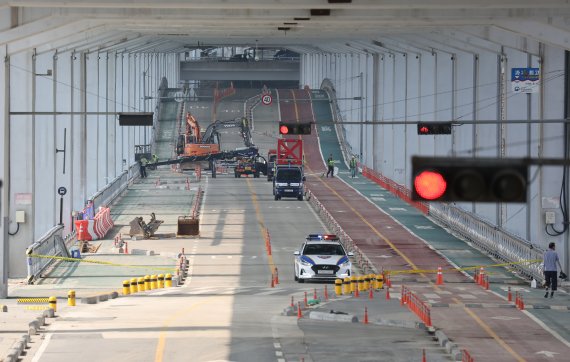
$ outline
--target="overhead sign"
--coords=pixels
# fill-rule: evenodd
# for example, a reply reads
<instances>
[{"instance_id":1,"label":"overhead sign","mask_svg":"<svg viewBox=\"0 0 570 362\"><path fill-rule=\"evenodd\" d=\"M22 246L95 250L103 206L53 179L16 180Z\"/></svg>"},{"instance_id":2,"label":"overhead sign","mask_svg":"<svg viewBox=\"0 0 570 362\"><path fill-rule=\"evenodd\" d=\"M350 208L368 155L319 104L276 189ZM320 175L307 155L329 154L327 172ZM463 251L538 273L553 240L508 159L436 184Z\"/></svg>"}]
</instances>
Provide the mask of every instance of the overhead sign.
<instances>
[{"instance_id":1,"label":"overhead sign","mask_svg":"<svg viewBox=\"0 0 570 362\"><path fill-rule=\"evenodd\" d=\"M539 92L540 82L540 68L512 68L511 73L511 79L512 91L515 93L535 93Z\"/></svg>"},{"instance_id":2,"label":"overhead sign","mask_svg":"<svg viewBox=\"0 0 570 362\"><path fill-rule=\"evenodd\" d=\"M261 100L264 105L270 105L272 102L272 96L268 94L264 95L263 95Z\"/></svg>"}]
</instances>

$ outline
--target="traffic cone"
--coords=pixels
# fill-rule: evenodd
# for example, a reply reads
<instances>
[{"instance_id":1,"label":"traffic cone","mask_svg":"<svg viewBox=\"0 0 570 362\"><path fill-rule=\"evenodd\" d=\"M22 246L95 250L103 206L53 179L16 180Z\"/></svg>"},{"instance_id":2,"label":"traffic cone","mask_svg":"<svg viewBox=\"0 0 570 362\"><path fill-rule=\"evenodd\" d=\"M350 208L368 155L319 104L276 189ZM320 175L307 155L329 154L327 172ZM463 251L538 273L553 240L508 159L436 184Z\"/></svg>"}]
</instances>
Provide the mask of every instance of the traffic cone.
<instances>
[{"instance_id":1,"label":"traffic cone","mask_svg":"<svg viewBox=\"0 0 570 362\"><path fill-rule=\"evenodd\" d=\"M308 306L307 293L305 290L304 295L304 304L306 308Z\"/></svg>"},{"instance_id":2,"label":"traffic cone","mask_svg":"<svg viewBox=\"0 0 570 362\"><path fill-rule=\"evenodd\" d=\"M325 285L324 288L324 295L325 301L328 301L329 297L328 299L328 294L327 285Z\"/></svg>"},{"instance_id":3,"label":"traffic cone","mask_svg":"<svg viewBox=\"0 0 570 362\"><path fill-rule=\"evenodd\" d=\"M298 302L298 311L297 315L298 319L302 318L303 317L301 308L301 304L302 303Z\"/></svg>"},{"instance_id":4,"label":"traffic cone","mask_svg":"<svg viewBox=\"0 0 570 362\"><path fill-rule=\"evenodd\" d=\"M511 289L509 286L508 289L507 294L508 302L512 302L512 296Z\"/></svg>"},{"instance_id":5,"label":"traffic cone","mask_svg":"<svg viewBox=\"0 0 570 362\"><path fill-rule=\"evenodd\" d=\"M313 299L316 300L318 299L317 292L316 288L314 288L314 290Z\"/></svg>"},{"instance_id":6,"label":"traffic cone","mask_svg":"<svg viewBox=\"0 0 570 362\"><path fill-rule=\"evenodd\" d=\"M479 273L478 277L479 277L477 282L479 285L483 285L483 281L485 273L484 268L485 267L481 267Z\"/></svg>"},{"instance_id":7,"label":"traffic cone","mask_svg":"<svg viewBox=\"0 0 570 362\"><path fill-rule=\"evenodd\" d=\"M294 298L295 297L291 296L291 303L290 304L291 308L294 308Z\"/></svg>"},{"instance_id":8,"label":"traffic cone","mask_svg":"<svg viewBox=\"0 0 570 362\"><path fill-rule=\"evenodd\" d=\"M425 349L423 349L422 354L422 362L427 362Z\"/></svg>"},{"instance_id":9,"label":"traffic cone","mask_svg":"<svg viewBox=\"0 0 570 362\"><path fill-rule=\"evenodd\" d=\"M278 269L276 266L275 271L275 284L279 284Z\"/></svg>"},{"instance_id":10,"label":"traffic cone","mask_svg":"<svg viewBox=\"0 0 570 362\"><path fill-rule=\"evenodd\" d=\"M387 287L386 290L386 300L390 300L391 298L390 299L390 294L389 289L391 288Z\"/></svg>"},{"instance_id":11,"label":"traffic cone","mask_svg":"<svg viewBox=\"0 0 570 362\"><path fill-rule=\"evenodd\" d=\"M525 308L524 301L522 295L519 298L519 308L520 310L524 310Z\"/></svg>"},{"instance_id":12,"label":"traffic cone","mask_svg":"<svg viewBox=\"0 0 570 362\"><path fill-rule=\"evenodd\" d=\"M271 276L271 288L274 288L275 284L274 285L275 278L273 273Z\"/></svg>"},{"instance_id":13,"label":"traffic cone","mask_svg":"<svg viewBox=\"0 0 570 362\"><path fill-rule=\"evenodd\" d=\"M367 308L365 305L364 320L364 324L368 324L369 322L368 317L368 313Z\"/></svg>"},{"instance_id":14,"label":"traffic cone","mask_svg":"<svg viewBox=\"0 0 570 362\"><path fill-rule=\"evenodd\" d=\"M489 281L489 277L490 276L486 275L485 280L485 289L488 290L489 290L489 285L490 287Z\"/></svg>"},{"instance_id":15,"label":"traffic cone","mask_svg":"<svg viewBox=\"0 0 570 362\"><path fill-rule=\"evenodd\" d=\"M392 287L390 276L389 274L385 276L387 277L385 278L387 287L390 288Z\"/></svg>"},{"instance_id":16,"label":"traffic cone","mask_svg":"<svg viewBox=\"0 0 570 362\"><path fill-rule=\"evenodd\" d=\"M128 249L128 242L125 241L124 243L125 245L124 254L129 254Z\"/></svg>"},{"instance_id":17,"label":"traffic cone","mask_svg":"<svg viewBox=\"0 0 570 362\"><path fill-rule=\"evenodd\" d=\"M436 283L436 285L443 285L443 279L442 268L440 267L438 267Z\"/></svg>"},{"instance_id":18,"label":"traffic cone","mask_svg":"<svg viewBox=\"0 0 570 362\"><path fill-rule=\"evenodd\" d=\"M369 299L374 299L373 289L371 286L369 289Z\"/></svg>"},{"instance_id":19,"label":"traffic cone","mask_svg":"<svg viewBox=\"0 0 570 362\"><path fill-rule=\"evenodd\" d=\"M355 289L354 293L354 297L358 298L359 296L359 290L358 285Z\"/></svg>"}]
</instances>

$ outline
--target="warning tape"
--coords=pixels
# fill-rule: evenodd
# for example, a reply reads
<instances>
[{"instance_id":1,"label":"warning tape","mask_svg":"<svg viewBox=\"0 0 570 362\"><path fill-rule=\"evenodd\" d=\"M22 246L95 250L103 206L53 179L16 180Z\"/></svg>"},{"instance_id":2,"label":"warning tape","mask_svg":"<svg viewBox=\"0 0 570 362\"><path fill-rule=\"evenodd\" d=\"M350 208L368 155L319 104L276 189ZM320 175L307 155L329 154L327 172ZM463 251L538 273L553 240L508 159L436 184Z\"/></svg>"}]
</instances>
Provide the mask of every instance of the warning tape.
<instances>
[{"instance_id":1,"label":"warning tape","mask_svg":"<svg viewBox=\"0 0 570 362\"><path fill-rule=\"evenodd\" d=\"M39 298L18 298L17 301L18 304L24 304L43 303L47 303L49 302L49 298L47 297L43 297Z\"/></svg>"},{"instance_id":2,"label":"warning tape","mask_svg":"<svg viewBox=\"0 0 570 362\"><path fill-rule=\"evenodd\" d=\"M480 265L472 266L461 268L453 268L441 269L442 272L447 271L462 271L477 270L482 267L486 268L491 267L503 267L512 265L525 264L532 264L542 262L542 260L536 259L530 259L532 260L527 260L515 262L501 263L497 264L485 265ZM425 269L414 269L412 270L385 270L386 274L394 275L401 274L424 274L437 273L439 269L431 269L433 270Z\"/></svg>"},{"instance_id":3,"label":"warning tape","mask_svg":"<svg viewBox=\"0 0 570 362\"><path fill-rule=\"evenodd\" d=\"M74 262L79 262L96 264L112 266L130 267L137 268L143 268L155 270L171 271L175 272L177 268L160 267L156 267L144 265L135 265L114 263L105 261L86 259L72 258L68 257L52 256L35 254L31 254L27 257L43 258Z\"/></svg>"},{"instance_id":4,"label":"warning tape","mask_svg":"<svg viewBox=\"0 0 570 362\"><path fill-rule=\"evenodd\" d=\"M44 306L41 305L37 306L25 306L24 310L35 310L33 311L42 310L46 310L50 309L50 306Z\"/></svg>"}]
</instances>

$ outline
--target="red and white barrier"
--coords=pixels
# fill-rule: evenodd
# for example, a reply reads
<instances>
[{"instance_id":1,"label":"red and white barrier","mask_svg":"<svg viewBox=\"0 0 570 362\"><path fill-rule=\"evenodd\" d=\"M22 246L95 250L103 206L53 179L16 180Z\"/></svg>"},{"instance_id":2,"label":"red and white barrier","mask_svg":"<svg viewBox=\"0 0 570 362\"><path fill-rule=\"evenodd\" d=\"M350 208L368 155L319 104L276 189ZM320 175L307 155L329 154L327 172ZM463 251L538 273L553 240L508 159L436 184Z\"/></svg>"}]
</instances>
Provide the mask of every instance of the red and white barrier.
<instances>
[{"instance_id":1,"label":"red and white barrier","mask_svg":"<svg viewBox=\"0 0 570 362\"><path fill-rule=\"evenodd\" d=\"M83 241L87 241L96 240L104 238L107 233L114 225L114 224L110 215L110 208L101 207L93 219L89 220L76 220L75 223L76 230L78 230L78 240Z\"/></svg>"}]
</instances>

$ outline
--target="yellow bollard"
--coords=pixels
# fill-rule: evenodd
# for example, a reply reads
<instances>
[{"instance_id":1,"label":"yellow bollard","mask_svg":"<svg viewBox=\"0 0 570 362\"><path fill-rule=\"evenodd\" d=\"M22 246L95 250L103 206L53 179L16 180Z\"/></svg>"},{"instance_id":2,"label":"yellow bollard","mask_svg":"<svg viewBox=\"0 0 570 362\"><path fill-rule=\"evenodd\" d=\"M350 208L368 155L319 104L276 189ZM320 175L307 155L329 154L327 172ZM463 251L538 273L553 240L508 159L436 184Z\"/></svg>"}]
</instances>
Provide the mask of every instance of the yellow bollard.
<instances>
[{"instance_id":1,"label":"yellow bollard","mask_svg":"<svg viewBox=\"0 0 570 362\"><path fill-rule=\"evenodd\" d=\"M70 290L68 293L68 306L76 306L76 297L75 292L74 290Z\"/></svg>"},{"instance_id":2,"label":"yellow bollard","mask_svg":"<svg viewBox=\"0 0 570 362\"><path fill-rule=\"evenodd\" d=\"M157 275L151 275L151 290L157 289Z\"/></svg>"},{"instance_id":3,"label":"yellow bollard","mask_svg":"<svg viewBox=\"0 0 570 362\"><path fill-rule=\"evenodd\" d=\"M158 277L158 288L164 288L164 274L159 274Z\"/></svg>"},{"instance_id":4,"label":"yellow bollard","mask_svg":"<svg viewBox=\"0 0 570 362\"><path fill-rule=\"evenodd\" d=\"M363 290L365 290L365 291L369 290L370 284L370 277L369 275L365 275L364 278L363 286Z\"/></svg>"},{"instance_id":5,"label":"yellow bollard","mask_svg":"<svg viewBox=\"0 0 570 362\"><path fill-rule=\"evenodd\" d=\"M132 278L130 281L130 290L131 294L134 294L138 292L137 282L137 278Z\"/></svg>"},{"instance_id":6,"label":"yellow bollard","mask_svg":"<svg viewBox=\"0 0 570 362\"><path fill-rule=\"evenodd\" d=\"M140 292L144 292L146 290L145 286L145 282L144 277L139 277L138 280L138 291Z\"/></svg>"},{"instance_id":7,"label":"yellow bollard","mask_svg":"<svg viewBox=\"0 0 570 362\"><path fill-rule=\"evenodd\" d=\"M151 279L150 275L146 275L144 276L145 284L145 290L151 290Z\"/></svg>"},{"instance_id":8,"label":"yellow bollard","mask_svg":"<svg viewBox=\"0 0 570 362\"><path fill-rule=\"evenodd\" d=\"M348 295L351 294L351 281L349 277L345 277L347 278L344 278L343 285L344 289L343 293L344 295Z\"/></svg>"},{"instance_id":9,"label":"yellow bollard","mask_svg":"<svg viewBox=\"0 0 570 362\"><path fill-rule=\"evenodd\" d=\"M357 287L357 277L353 276L350 277L351 285L351 293L354 293L356 291Z\"/></svg>"},{"instance_id":10,"label":"yellow bollard","mask_svg":"<svg viewBox=\"0 0 570 362\"><path fill-rule=\"evenodd\" d=\"M168 288L172 287L172 275L168 273L168 274L165 275L165 287Z\"/></svg>"},{"instance_id":11,"label":"yellow bollard","mask_svg":"<svg viewBox=\"0 0 570 362\"><path fill-rule=\"evenodd\" d=\"M335 293L337 296L341 296L342 294L342 280L340 279L336 279L335 282Z\"/></svg>"},{"instance_id":12,"label":"yellow bollard","mask_svg":"<svg viewBox=\"0 0 570 362\"><path fill-rule=\"evenodd\" d=\"M130 293L130 281L128 280L124 280L123 283L123 295L129 295Z\"/></svg>"},{"instance_id":13,"label":"yellow bollard","mask_svg":"<svg viewBox=\"0 0 570 362\"><path fill-rule=\"evenodd\" d=\"M57 298L54 296L52 296L48 298L49 308L53 310L54 312L54 314L57 310Z\"/></svg>"},{"instance_id":14,"label":"yellow bollard","mask_svg":"<svg viewBox=\"0 0 570 362\"><path fill-rule=\"evenodd\" d=\"M381 274L377 274L376 277L376 289L383 289L383 275Z\"/></svg>"},{"instance_id":15,"label":"yellow bollard","mask_svg":"<svg viewBox=\"0 0 570 362\"><path fill-rule=\"evenodd\" d=\"M359 292L363 291L364 290L363 285L364 287L364 278L363 276L359 276L357 279L357 287Z\"/></svg>"}]
</instances>

